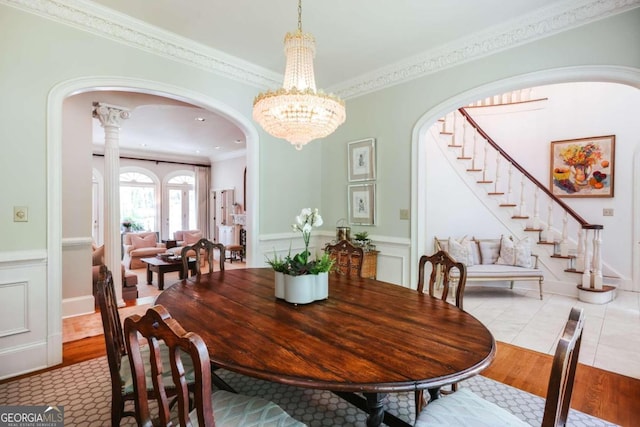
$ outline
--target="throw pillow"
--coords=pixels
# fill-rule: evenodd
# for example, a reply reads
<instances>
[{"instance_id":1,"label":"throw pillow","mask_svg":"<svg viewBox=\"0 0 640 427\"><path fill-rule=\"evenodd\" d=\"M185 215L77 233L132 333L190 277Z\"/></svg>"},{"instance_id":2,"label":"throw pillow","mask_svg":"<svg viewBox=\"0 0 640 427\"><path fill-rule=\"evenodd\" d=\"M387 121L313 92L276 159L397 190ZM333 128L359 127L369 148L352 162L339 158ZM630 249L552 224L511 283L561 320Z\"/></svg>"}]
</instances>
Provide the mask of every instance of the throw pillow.
<instances>
[{"instance_id":1,"label":"throw pillow","mask_svg":"<svg viewBox=\"0 0 640 427\"><path fill-rule=\"evenodd\" d=\"M489 239L485 240L479 240L479 246L481 258L481 264L495 264L500 256L501 239Z\"/></svg>"},{"instance_id":2,"label":"throw pillow","mask_svg":"<svg viewBox=\"0 0 640 427\"><path fill-rule=\"evenodd\" d=\"M496 263L496 264L509 265L530 268L532 267L531 254L531 240L529 236L516 242L502 236L500 250L500 255Z\"/></svg>"},{"instance_id":3,"label":"throw pillow","mask_svg":"<svg viewBox=\"0 0 640 427\"><path fill-rule=\"evenodd\" d=\"M184 238L184 245L192 245L198 242L202 237L202 232L197 231L199 232L192 232L194 233L188 232L184 232L183 236Z\"/></svg>"},{"instance_id":4,"label":"throw pillow","mask_svg":"<svg viewBox=\"0 0 640 427\"><path fill-rule=\"evenodd\" d=\"M449 254L456 262L461 262L467 266L474 266L473 259L472 247L473 241L465 236L459 241L449 237L448 244Z\"/></svg>"},{"instance_id":5,"label":"throw pillow","mask_svg":"<svg viewBox=\"0 0 640 427\"><path fill-rule=\"evenodd\" d=\"M151 247L156 247L156 237L155 232L147 235L137 235L133 234L130 236L133 248L136 249Z\"/></svg>"}]
</instances>

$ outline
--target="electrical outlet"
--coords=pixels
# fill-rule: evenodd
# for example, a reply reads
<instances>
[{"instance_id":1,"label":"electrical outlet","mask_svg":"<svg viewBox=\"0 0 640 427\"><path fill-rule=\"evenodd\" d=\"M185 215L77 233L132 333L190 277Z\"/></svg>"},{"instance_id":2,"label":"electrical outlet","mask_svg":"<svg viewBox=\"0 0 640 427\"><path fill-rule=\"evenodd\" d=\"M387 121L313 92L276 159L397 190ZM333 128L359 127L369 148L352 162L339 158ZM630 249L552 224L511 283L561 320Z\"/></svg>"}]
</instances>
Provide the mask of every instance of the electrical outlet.
<instances>
[{"instance_id":1,"label":"electrical outlet","mask_svg":"<svg viewBox=\"0 0 640 427\"><path fill-rule=\"evenodd\" d=\"M28 220L28 208L23 206L14 206L14 222L27 222Z\"/></svg>"},{"instance_id":2,"label":"electrical outlet","mask_svg":"<svg viewBox=\"0 0 640 427\"><path fill-rule=\"evenodd\" d=\"M610 208L604 208L603 211L603 216L614 216L614 209Z\"/></svg>"},{"instance_id":3,"label":"electrical outlet","mask_svg":"<svg viewBox=\"0 0 640 427\"><path fill-rule=\"evenodd\" d=\"M403 220L408 220L409 218L409 210L407 209L400 209L400 219Z\"/></svg>"}]
</instances>

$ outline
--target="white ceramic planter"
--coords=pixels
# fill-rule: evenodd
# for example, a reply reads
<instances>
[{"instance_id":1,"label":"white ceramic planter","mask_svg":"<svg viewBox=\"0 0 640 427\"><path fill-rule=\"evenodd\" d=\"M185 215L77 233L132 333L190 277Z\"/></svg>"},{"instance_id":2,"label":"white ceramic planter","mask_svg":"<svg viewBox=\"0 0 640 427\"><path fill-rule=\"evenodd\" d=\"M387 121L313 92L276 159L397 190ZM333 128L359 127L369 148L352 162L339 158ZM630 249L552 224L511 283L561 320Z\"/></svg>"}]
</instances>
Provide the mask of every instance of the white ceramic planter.
<instances>
[{"instance_id":1,"label":"white ceramic planter","mask_svg":"<svg viewBox=\"0 0 640 427\"><path fill-rule=\"evenodd\" d=\"M306 304L315 301L316 289L315 283L316 285L315 275L303 275L297 276L285 275L284 280L285 294L284 298L287 302L295 304Z\"/></svg>"},{"instance_id":2,"label":"white ceramic planter","mask_svg":"<svg viewBox=\"0 0 640 427\"><path fill-rule=\"evenodd\" d=\"M325 272L314 275L315 281L315 300L322 300L328 298L328 280L329 282L328 272Z\"/></svg>"},{"instance_id":3,"label":"white ceramic planter","mask_svg":"<svg viewBox=\"0 0 640 427\"><path fill-rule=\"evenodd\" d=\"M284 299L285 297L285 277L284 273L274 271L275 289L275 297L280 299Z\"/></svg>"}]
</instances>

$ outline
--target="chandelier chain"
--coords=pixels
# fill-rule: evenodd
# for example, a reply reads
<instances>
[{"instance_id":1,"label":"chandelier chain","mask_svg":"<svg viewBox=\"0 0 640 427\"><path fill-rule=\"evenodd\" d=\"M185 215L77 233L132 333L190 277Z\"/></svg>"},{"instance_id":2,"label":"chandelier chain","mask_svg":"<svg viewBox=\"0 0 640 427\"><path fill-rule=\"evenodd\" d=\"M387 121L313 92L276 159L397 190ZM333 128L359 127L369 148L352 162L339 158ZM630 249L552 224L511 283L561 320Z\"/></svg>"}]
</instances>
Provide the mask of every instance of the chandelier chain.
<instances>
[{"instance_id":1,"label":"chandelier chain","mask_svg":"<svg viewBox=\"0 0 640 427\"><path fill-rule=\"evenodd\" d=\"M298 0L298 31L302 32L302 8L301 4L302 0Z\"/></svg>"}]
</instances>

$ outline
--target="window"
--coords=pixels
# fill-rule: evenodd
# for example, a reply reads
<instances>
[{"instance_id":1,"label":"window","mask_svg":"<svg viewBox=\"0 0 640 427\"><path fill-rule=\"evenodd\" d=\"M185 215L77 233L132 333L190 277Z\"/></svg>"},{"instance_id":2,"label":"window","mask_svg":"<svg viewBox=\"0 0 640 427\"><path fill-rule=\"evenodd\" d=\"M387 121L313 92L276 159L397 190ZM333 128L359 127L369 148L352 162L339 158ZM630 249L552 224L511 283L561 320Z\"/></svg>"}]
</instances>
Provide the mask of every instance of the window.
<instances>
[{"instance_id":1,"label":"window","mask_svg":"<svg viewBox=\"0 0 640 427\"><path fill-rule=\"evenodd\" d=\"M135 230L135 225L139 225L144 230L149 231L153 231L157 230L156 217L157 219L156 194L157 184L151 176L141 172L132 171L120 173L120 212L121 220L128 219L132 220Z\"/></svg>"},{"instance_id":2,"label":"window","mask_svg":"<svg viewBox=\"0 0 640 427\"><path fill-rule=\"evenodd\" d=\"M188 172L180 171L178 175L172 177L168 180L166 185L168 196L167 200L169 201L167 223L168 221L168 229L165 233L169 236L173 236L175 231L182 230L193 229L197 229L197 223L195 189L195 178L193 172Z\"/></svg>"}]
</instances>

